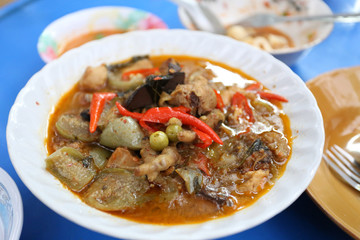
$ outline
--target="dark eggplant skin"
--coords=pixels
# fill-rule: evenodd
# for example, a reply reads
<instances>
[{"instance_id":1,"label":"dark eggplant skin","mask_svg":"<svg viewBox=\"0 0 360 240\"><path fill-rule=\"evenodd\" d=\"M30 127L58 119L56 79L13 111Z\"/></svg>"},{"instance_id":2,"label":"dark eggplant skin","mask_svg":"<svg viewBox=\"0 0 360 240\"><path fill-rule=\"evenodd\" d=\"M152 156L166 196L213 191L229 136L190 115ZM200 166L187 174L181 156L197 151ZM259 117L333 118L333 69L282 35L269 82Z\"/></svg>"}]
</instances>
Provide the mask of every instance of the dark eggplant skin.
<instances>
[{"instance_id":1,"label":"dark eggplant skin","mask_svg":"<svg viewBox=\"0 0 360 240\"><path fill-rule=\"evenodd\" d=\"M151 75L146 78L146 83L135 90L126 100L123 106L129 110L133 110L150 106L157 103L160 98L161 93L164 91L170 93L175 89L178 84L184 84L185 78L185 72L175 72L174 74L164 75Z\"/></svg>"},{"instance_id":2,"label":"dark eggplant skin","mask_svg":"<svg viewBox=\"0 0 360 240\"><path fill-rule=\"evenodd\" d=\"M148 59L150 57L147 55L143 55L141 56L136 56L132 57L129 61L123 63L107 65L106 66L108 70L109 71L113 72L117 72L121 70L121 69L129 66L140 60L144 59Z\"/></svg>"},{"instance_id":3,"label":"dark eggplant skin","mask_svg":"<svg viewBox=\"0 0 360 240\"><path fill-rule=\"evenodd\" d=\"M145 84L136 89L126 100L124 104L124 107L130 111L136 109L143 108L150 105L154 104L156 99L156 95L152 88L149 85Z\"/></svg>"},{"instance_id":4,"label":"dark eggplant skin","mask_svg":"<svg viewBox=\"0 0 360 240\"><path fill-rule=\"evenodd\" d=\"M90 121L90 110L88 109L84 109L86 110L81 111L80 115L83 121L91 122Z\"/></svg>"}]
</instances>

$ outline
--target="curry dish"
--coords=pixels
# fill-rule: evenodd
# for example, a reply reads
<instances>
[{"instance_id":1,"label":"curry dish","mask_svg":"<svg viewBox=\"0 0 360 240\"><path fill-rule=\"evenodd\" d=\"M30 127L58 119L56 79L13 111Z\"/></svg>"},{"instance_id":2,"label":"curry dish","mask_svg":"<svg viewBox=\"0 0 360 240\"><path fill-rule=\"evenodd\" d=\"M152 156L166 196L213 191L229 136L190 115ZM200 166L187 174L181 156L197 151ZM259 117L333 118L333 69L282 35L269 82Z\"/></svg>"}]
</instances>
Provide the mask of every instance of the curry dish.
<instances>
[{"instance_id":1,"label":"curry dish","mask_svg":"<svg viewBox=\"0 0 360 240\"><path fill-rule=\"evenodd\" d=\"M46 169L89 206L134 221L146 223L171 225L201 222L220 217L227 216L253 203L271 188L284 171L291 152L291 137L290 124L287 117L282 110L281 104L286 104L287 99L269 91L259 82L238 70L208 60L184 56L159 56L155 57L143 56L136 56L125 62L89 67L72 90L62 97L49 119L48 136L46 142L49 155L46 159Z\"/></svg>"}]
</instances>

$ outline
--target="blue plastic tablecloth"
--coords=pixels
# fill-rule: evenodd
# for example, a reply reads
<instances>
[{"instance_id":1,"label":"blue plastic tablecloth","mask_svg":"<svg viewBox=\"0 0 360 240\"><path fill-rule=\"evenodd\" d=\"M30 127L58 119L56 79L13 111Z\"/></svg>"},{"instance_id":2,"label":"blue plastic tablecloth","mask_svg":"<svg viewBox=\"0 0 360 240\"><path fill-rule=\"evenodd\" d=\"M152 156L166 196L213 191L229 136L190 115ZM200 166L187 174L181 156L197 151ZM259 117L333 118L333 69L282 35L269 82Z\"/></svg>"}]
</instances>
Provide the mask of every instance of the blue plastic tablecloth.
<instances>
[{"instance_id":1,"label":"blue plastic tablecloth","mask_svg":"<svg viewBox=\"0 0 360 240\"><path fill-rule=\"evenodd\" d=\"M61 239L77 239L108 240L113 238L97 233L79 226L60 216L40 202L25 186L19 178L12 165L8 154L5 135L8 113L18 93L34 73L40 70L44 65L37 52L36 46L39 35L46 26L54 20L68 13L85 8L110 5L134 7L155 13L167 23L170 28L184 28L180 22L177 13L177 7L169 1L161 0L87 0L19 0L0 9L0 147L0 166L7 171L16 182L22 196L24 208L24 222L21 239L54 240ZM229 236L223 239L327 239L349 239L351 238L329 219L304 192L300 198L284 211L261 225L235 235ZM302 59L292 67L293 71L306 81L320 74L334 69L353 66L360 64L360 24L342 24L338 23L329 37L323 42L315 47ZM360 12L360 1L350 0L343 1L337 0L328 0L327 2L334 12Z\"/></svg>"}]
</instances>

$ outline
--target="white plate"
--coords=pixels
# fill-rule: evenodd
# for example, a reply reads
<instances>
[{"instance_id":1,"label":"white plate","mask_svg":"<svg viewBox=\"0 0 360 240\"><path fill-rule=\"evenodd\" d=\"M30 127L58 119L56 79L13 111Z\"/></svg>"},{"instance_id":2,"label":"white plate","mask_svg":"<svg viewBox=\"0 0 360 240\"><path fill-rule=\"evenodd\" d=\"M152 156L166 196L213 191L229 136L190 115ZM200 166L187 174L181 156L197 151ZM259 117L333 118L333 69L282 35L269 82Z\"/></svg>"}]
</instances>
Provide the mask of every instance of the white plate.
<instances>
[{"instance_id":1,"label":"white plate","mask_svg":"<svg viewBox=\"0 0 360 240\"><path fill-rule=\"evenodd\" d=\"M115 237L131 239L205 239L221 237L242 231L260 224L282 211L295 201L307 187L320 163L324 137L322 118L315 100L301 79L290 70L287 66L266 53L232 39L207 33L182 30L147 30L111 36L98 41L91 42L66 53L62 57L51 62L31 78L19 94L10 112L7 129L7 140L10 157L19 176L32 193L51 209L81 226ZM284 111L289 117L294 138L292 156L285 172L272 189L253 205L230 216L197 224L170 226L163 226L137 223L101 212L84 204L73 194L63 187L61 183L45 170L46 149L44 145L47 129L47 123L49 115L61 96L71 88L89 65L95 66L104 63L111 63L141 54L160 55L186 55L207 58L240 69L259 80L273 91L286 97L289 101L284 107Z\"/></svg>"},{"instance_id":2,"label":"white plate","mask_svg":"<svg viewBox=\"0 0 360 240\"><path fill-rule=\"evenodd\" d=\"M16 184L6 171L0 168L0 239L14 240L18 240L21 234L23 223L23 206L21 196L18 189Z\"/></svg>"}]
</instances>

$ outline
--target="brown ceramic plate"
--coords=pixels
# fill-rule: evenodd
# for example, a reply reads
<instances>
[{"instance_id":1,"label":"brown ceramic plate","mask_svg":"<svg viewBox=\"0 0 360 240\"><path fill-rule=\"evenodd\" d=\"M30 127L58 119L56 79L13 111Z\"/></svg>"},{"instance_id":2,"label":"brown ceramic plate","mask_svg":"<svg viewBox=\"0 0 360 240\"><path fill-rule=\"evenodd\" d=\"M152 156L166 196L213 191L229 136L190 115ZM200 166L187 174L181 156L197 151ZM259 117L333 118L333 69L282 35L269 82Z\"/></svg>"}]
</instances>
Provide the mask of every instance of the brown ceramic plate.
<instances>
[{"instance_id":1,"label":"brown ceramic plate","mask_svg":"<svg viewBox=\"0 0 360 240\"><path fill-rule=\"evenodd\" d=\"M344 69L336 70L332 72L323 74L308 82L307 85L317 100L318 104L323 116L325 132L325 141L324 150L334 144L345 147L347 142L354 136L360 133L360 67L355 67ZM307 190L309 194L330 218L354 238L360 239L360 193L343 182L329 169L323 160L313 180Z\"/></svg>"}]
</instances>

